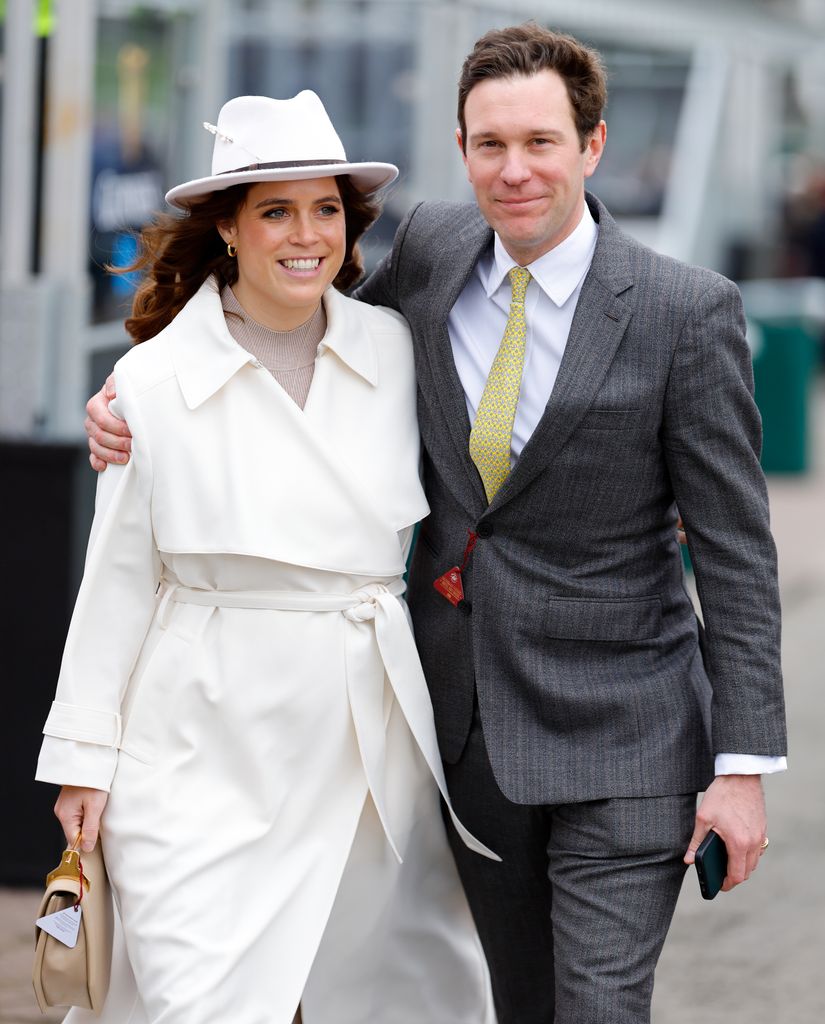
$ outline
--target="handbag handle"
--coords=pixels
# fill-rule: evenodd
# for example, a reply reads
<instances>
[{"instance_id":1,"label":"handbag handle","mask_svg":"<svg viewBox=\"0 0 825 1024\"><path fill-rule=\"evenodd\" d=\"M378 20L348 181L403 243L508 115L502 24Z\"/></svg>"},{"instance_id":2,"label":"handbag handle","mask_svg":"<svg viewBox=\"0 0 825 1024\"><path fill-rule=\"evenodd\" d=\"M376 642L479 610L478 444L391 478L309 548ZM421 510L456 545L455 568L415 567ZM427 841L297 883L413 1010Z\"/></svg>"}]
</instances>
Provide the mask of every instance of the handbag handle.
<instances>
[{"instance_id":1,"label":"handbag handle","mask_svg":"<svg viewBox=\"0 0 825 1024\"><path fill-rule=\"evenodd\" d=\"M82 829L77 834L73 842L62 854L60 864L47 875L46 880L47 887L56 879L70 879L78 882L81 887L85 886L87 892L91 887L91 883L87 875L82 871L80 863L80 853L78 849L82 836Z\"/></svg>"}]
</instances>

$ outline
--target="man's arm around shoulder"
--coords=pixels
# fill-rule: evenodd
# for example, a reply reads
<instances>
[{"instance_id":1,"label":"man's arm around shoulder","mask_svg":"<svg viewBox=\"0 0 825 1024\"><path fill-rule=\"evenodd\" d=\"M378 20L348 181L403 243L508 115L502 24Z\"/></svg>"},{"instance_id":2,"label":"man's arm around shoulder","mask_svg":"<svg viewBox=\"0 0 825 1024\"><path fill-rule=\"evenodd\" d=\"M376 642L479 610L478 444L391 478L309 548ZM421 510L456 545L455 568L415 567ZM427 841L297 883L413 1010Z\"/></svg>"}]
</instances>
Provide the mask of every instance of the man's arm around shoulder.
<instances>
[{"instance_id":1,"label":"man's arm around shoulder","mask_svg":"<svg viewBox=\"0 0 825 1024\"><path fill-rule=\"evenodd\" d=\"M105 470L108 463L125 463L129 461L132 437L126 422L110 413L109 404L116 396L114 372L107 379L102 389L90 398L86 406L87 414L84 425L87 433L90 452L89 458L92 468L99 472Z\"/></svg>"},{"instance_id":2,"label":"man's arm around shoulder","mask_svg":"<svg viewBox=\"0 0 825 1024\"><path fill-rule=\"evenodd\" d=\"M402 313L398 285L398 269L401 253L411 221L422 203L418 203L406 214L395 234L392 248L381 260L369 276L352 294L355 299L374 305L386 306Z\"/></svg>"}]
</instances>

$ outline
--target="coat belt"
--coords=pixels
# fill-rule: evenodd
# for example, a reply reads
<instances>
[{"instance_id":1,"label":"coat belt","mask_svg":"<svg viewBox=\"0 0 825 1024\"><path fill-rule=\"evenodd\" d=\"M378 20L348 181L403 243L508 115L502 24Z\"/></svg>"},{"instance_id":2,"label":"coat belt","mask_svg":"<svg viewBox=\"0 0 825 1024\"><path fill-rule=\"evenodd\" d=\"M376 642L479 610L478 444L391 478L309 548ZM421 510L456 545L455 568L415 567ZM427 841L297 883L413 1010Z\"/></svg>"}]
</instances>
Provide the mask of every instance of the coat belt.
<instances>
[{"instance_id":1,"label":"coat belt","mask_svg":"<svg viewBox=\"0 0 825 1024\"><path fill-rule=\"evenodd\" d=\"M417 745L441 793L456 829L467 847L493 860L501 859L471 834L461 823L453 809L448 793L434 727L432 705L410 626L399 598L406 588L401 577L386 583L370 583L349 594L275 591L224 591L196 589L170 584L162 598L157 618L163 624L170 601L209 607L341 613L348 624L345 647L347 688L359 748L368 786L388 841L399 862L403 859L392 835L386 808L384 778L387 753L385 717L383 707L384 679L388 680Z\"/></svg>"}]
</instances>

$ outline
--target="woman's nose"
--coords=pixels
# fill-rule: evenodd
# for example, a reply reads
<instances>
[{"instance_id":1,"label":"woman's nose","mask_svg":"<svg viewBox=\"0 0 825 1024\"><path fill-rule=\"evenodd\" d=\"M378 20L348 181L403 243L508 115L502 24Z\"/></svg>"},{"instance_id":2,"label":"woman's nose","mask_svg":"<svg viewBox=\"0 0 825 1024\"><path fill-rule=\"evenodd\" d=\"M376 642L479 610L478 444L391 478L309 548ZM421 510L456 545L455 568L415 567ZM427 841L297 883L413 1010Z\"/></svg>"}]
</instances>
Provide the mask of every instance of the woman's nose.
<instances>
[{"instance_id":1,"label":"woman's nose","mask_svg":"<svg viewBox=\"0 0 825 1024\"><path fill-rule=\"evenodd\" d=\"M290 241L304 245L311 244L318 239L318 231L311 217L298 216L294 222Z\"/></svg>"}]
</instances>

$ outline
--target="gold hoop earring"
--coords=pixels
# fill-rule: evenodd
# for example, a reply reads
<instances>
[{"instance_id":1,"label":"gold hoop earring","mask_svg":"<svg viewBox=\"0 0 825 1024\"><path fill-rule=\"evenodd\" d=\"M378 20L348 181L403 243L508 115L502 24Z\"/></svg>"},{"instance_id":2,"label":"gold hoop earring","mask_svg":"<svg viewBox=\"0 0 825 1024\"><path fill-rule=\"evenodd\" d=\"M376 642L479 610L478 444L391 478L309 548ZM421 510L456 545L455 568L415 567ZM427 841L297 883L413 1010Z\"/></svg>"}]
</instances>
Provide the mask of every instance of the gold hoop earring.
<instances>
[{"instance_id":1,"label":"gold hoop earring","mask_svg":"<svg viewBox=\"0 0 825 1024\"><path fill-rule=\"evenodd\" d=\"M235 258L237 254L237 247L231 243L227 243L226 249L227 253L230 258Z\"/></svg>"}]
</instances>

